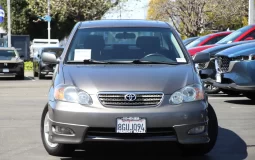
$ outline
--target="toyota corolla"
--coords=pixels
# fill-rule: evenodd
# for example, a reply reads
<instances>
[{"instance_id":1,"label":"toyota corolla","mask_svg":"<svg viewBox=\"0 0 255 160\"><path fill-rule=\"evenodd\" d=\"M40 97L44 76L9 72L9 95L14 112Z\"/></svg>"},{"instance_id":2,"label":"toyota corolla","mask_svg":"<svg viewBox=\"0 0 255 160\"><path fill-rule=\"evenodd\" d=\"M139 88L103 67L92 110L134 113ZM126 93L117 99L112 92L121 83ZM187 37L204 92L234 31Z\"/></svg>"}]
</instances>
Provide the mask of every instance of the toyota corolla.
<instances>
[{"instance_id":1,"label":"toyota corolla","mask_svg":"<svg viewBox=\"0 0 255 160\"><path fill-rule=\"evenodd\" d=\"M133 20L100 20L94 21L80 22L76 24L71 33L67 44L60 58L56 58L55 54L44 52L41 57L45 64L57 64L54 75L52 84L49 90L48 101L43 111L41 121L41 136L45 148L50 155L59 156L65 156L73 152L78 144L99 141L120 142L153 141L176 142L180 145L180 149L186 154L197 154L202 155L208 153L214 146L217 138L218 128L217 118L213 108L209 103L200 78L195 68L195 63L201 63L209 61L209 54L196 55L192 60L176 31L168 23L155 21Z\"/></svg>"}]
</instances>

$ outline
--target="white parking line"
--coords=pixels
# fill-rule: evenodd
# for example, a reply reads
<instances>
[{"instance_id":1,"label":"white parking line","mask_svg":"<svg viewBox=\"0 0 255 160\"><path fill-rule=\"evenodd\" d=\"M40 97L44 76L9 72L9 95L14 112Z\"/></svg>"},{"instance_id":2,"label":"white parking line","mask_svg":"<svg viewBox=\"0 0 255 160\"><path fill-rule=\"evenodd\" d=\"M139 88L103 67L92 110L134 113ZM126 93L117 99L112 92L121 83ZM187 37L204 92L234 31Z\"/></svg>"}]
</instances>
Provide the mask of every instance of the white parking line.
<instances>
[{"instance_id":1,"label":"white parking line","mask_svg":"<svg viewBox=\"0 0 255 160\"><path fill-rule=\"evenodd\" d=\"M208 97L210 101L211 100L243 100L241 99L246 100L248 99L245 97Z\"/></svg>"},{"instance_id":2,"label":"white parking line","mask_svg":"<svg viewBox=\"0 0 255 160\"><path fill-rule=\"evenodd\" d=\"M255 106L251 106L243 107L239 106L241 107L230 107L233 109L255 109Z\"/></svg>"},{"instance_id":3,"label":"white parking line","mask_svg":"<svg viewBox=\"0 0 255 160\"><path fill-rule=\"evenodd\" d=\"M32 81L37 81L35 79L30 77L25 77Z\"/></svg>"}]
</instances>

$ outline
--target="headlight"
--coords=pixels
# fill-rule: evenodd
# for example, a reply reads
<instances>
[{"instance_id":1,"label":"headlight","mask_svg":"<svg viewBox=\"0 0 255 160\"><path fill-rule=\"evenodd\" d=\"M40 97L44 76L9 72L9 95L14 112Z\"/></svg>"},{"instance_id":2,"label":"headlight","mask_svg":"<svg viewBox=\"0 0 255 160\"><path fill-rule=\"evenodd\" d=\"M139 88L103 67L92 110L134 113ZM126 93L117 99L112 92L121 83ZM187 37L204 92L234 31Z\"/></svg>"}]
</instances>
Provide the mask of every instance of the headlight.
<instances>
[{"instance_id":1,"label":"headlight","mask_svg":"<svg viewBox=\"0 0 255 160\"><path fill-rule=\"evenodd\" d=\"M182 103L196 101L205 99L204 98L204 93L203 88L202 86L198 84L194 84L194 85L187 86L180 90L172 94L169 100L170 104L177 105Z\"/></svg>"},{"instance_id":2,"label":"headlight","mask_svg":"<svg viewBox=\"0 0 255 160\"><path fill-rule=\"evenodd\" d=\"M78 88L74 86L68 85L58 85L54 90L54 96L55 100L64 101L66 102L77 103L84 105L90 105L92 104L92 100L88 93L84 92L86 91L81 90Z\"/></svg>"}]
</instances>

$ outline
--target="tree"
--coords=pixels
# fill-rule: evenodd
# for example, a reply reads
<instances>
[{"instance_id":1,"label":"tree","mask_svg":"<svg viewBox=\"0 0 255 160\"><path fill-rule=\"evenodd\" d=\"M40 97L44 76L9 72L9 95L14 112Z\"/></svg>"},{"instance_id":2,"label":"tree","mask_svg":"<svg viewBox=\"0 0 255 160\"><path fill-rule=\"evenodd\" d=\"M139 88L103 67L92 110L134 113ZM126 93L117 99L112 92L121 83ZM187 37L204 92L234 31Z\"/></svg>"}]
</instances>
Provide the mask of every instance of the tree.
<instances>
[{"instance_id":1,"label":"tree","mask_svg":"<svg viewBox=\"0 0 255 160\"><path fill-rule=\"evenodd\" d=\"M104 14L107 11L112 7L118 4L120 0L114 0L116 1L108 0L51 0L51 15L52 19L51 24L51 38L63 39L64 37L68 36L75 23L79 21L91 20L100 19ZM47 38L47 22L42 22L34 23L33 21L38 19L38 16L43 16L47 15L47 11L48 9L47 4L47 0L11 0L12 34L29 34L31 39L38 38ZM7 12L6 5L7 7L6 0L0 0L1 4L4 8ZM7 18L2 25L7 30Z\"/></svg>"},{"instance_id":2,"label":"tree","mask_svg":"<svg viewBox=\"0 0 255 160\"><path fill-rule=\"evenodd\" d=\"M11 0L11 14L12 34L18 34L16 35L23 34L27 34L30 32L28 31L29 25L29 17L30 17L28 8L28 4L26 0ZM6 30L7 30L7 1L5 0L0 0L0 3L4 10L6 15L4 21L5 22L0 25Z\"/></svg>"},{"instance_id":3,"label":"tree","mask_svg":"<svg viewBox=\"0 0 255 160\"><path fill-rule=\"evenodd\" d=\"M147 15L147 19L154 20L168 21L169 18L168 15L164 14L161 13L163 12L160 12L157 10L159 6L160 8L162 3L166 3L166 0L150 0L149 5L148 13Z\"/></svg>"},{"instance_id":4,"label":"tree","mask_svg":"<svg viewBox=\"0 0 255 160\"><path fill-rule=\"evenodd\" d=\"M214 29L221 30L226 30L227 28L236 29L241 27L246 24L243 22L245 19L245 17L248 17L248 1L246 0L223 0L225 1L219 0L211 0L209 6L206 6L209 8L210 6L210 9L207 14L208 18L211 23L210 22L210 27Z\"/></svg>"},{"instance_id":5,"label":"tree","mask_svg":"<svg viewBox=\"0 0 255 160\"><path fill-rule=\"evenodd\" d=\"M161 18L166 19L166 17L170 19L170 23L176 28L179 33L188 37L200 35L202 33L206 30L213 30L211 29L224 30L230 28L234 29L242 27L244 23L245 17L247 17L248 11L248 0L223 0L225 1L219 0L166 0L162 1L156 0L151 0L150 5L149 15L148 19L157 19L161 20ZM150 13L151 9L153 12L153 14Z\"/></svg>"}]
</instances>

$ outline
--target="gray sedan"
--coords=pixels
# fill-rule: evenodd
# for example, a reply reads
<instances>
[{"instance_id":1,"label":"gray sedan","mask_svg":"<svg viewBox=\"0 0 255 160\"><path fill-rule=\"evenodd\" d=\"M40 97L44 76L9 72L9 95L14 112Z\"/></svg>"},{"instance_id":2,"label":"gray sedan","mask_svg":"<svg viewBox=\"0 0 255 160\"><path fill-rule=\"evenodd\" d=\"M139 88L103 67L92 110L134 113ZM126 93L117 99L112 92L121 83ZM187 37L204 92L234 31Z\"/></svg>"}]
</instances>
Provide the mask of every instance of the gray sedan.
<instances>
[{"instance_id":1,"label":"gray sedan","mask_svg":"<svg viewBox=\"0 0 255 160\"><path fill-rule=\"evenodd\" d=\"M192 60L175 30L168 24L163 22L136 20L102 20L77 23L70 36L70 40L59 60L55 54L44 52L41 59L47 64L58 64L53 79L49 92L48 101L42 114L41 123L41 136L45 148L50 155L59 156L70 155L77 145L89 142L103 141L110 142L141 142L152 141L177 142L184 153L189 154L203 155L211 151L216 142L218 131L217 118L213 108L208 102L201 80L194 67L194 63L201 63L209 61L209 54L198 55Z\"/></svg>"}]
</instances>

